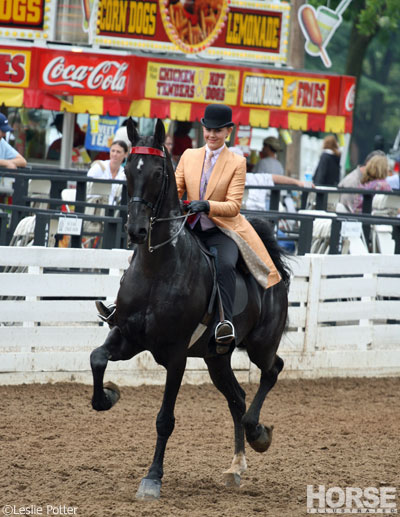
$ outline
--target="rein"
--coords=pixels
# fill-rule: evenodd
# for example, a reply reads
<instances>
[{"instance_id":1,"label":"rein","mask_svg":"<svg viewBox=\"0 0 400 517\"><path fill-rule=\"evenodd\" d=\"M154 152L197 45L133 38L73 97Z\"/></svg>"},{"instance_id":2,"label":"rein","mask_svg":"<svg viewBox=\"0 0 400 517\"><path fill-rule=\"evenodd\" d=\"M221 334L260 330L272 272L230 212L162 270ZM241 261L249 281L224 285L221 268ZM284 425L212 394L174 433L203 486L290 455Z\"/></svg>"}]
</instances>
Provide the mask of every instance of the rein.
<instances>
[{"instance_id":1,"label":"rein","mask_svg":"<svg viewBox=\"0 0 400 517\"><path fill-rule=\"evenodd\" d=\"M164 151L155 148L143 146L138 146L136 147L132 147L131 154L149 155L158 156L163 158L163 180L160 192L155 205L141 197L134 197L130 198L129 203L138 202L150 208L155 215L150 217L150 224L148 238L148 251L151 253L169 243L177 237L179 236L183 229L188 218L193 213L189 212L179 216L164 218L159 218L158 215L162 202L166 194L168 186L168 176L166 172L166 155ZM167 240L154 246L151 243L151 236L154 225L159 222L165 222L179 219L184 219L178 231Z\"/></svg>"}]
</instances>

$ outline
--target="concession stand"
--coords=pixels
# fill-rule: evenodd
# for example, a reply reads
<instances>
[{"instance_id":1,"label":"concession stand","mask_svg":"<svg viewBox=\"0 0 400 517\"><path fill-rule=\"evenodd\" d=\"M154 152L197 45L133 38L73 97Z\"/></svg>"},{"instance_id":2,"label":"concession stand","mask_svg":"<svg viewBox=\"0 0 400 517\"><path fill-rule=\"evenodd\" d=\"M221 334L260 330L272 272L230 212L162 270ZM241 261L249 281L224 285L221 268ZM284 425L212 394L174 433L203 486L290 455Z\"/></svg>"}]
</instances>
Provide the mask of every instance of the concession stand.
<instances>
[{"instance_id":1,"label":"concession stand","mask_svg":"<svg viewBox=\"0 0 400 517\"><path fill-rule=\"evenodd\" d=\"M55 0L3 0L4 8L0 15L0 103L3 107L79 114L157 118L191 122L200 120L208 103L224 103L232 106L234 122L243 126L343 133L351 133L355 86L355 79L351 77L292 70L286 66L289 35L290 5L284 2L251 2L220 0L152 0L148 1L124 0L76 0L62 3ZM65 116L63 134L73 130L73 118ZM20 11L10 6L18 2L22 5ZM74 22L76 31L67 32ZM66 3L72 8L64 13Z\"/></svg>"}]
</instances>

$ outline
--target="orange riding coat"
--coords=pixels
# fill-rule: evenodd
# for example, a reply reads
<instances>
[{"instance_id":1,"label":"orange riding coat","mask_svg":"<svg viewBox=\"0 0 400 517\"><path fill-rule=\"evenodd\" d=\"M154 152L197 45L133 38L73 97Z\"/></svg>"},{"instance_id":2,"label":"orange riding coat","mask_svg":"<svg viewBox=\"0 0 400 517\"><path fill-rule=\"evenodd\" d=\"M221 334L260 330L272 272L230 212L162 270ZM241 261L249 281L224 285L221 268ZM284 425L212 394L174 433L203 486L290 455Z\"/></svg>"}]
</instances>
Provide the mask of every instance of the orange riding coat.
<instances>
[{"instance_id":1,"label":"orange riding coat","mask_svg":"<svg viewBox=\"0 0 400 517\"><path fill-rule=\"evenodd\" d=\"M269 254L260 238L252 226L240 213L246 178L246 159L229 151L225 146L219 156L212 171L204 198L210 205L209 217L218 227L233 231L242 238L269 269L267 288L279 282L281 278ZM187 149L182 155L176 170L176 179L179 198L186 192L189 201L199 200L200 184L206 148L204 147L197 149Z\"/></svg>"}]
</instances>

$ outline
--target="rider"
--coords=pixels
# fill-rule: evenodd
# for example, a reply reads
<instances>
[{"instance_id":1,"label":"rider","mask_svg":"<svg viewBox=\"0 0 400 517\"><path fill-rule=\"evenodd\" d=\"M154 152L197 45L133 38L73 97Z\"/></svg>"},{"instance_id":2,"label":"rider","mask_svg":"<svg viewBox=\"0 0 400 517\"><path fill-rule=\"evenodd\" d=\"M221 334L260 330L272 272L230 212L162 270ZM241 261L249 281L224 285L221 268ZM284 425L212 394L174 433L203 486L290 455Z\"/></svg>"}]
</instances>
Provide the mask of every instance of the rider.
<instances>
[{"instance_id":1,"label":"rider","mask_svg":"<svg viewBox=\"0 0 400 517\"><path fill-rule=\"evenodd\" d=\"M176 170L176 179L179 198L186 192L189 203L187 209L198 215L191 224L193 231L207 247L217 251L217 279L225 318L217 324L215 332L218 353L224 353L228 351L236 335L233 323L233 304L235 295L236 277L235 269L240 250L247 263L246 254L256 264L259 275L255 277L264 288L272 286L280 280L279 274L261 240L251 225L240 213L246 178L246 159L228 151L225 141L233 131L232 112L230 106L214 104L206 107L204 116L201 120L206 145L198 149L188 149L183 153Z\"/></svg>"},{"instance_id":2,"label":"rider","mask_svg":"<svg viewBox=\"0 0 400 517\"><path fill-rule=\"evenodd\" d=\"M186 192L189 203L188 208L197 216L191 224L194 231L205 245L216 250L217 277L224 314L215 329L216 353L225 353L230 350L232 342L235 338L235 331L232 321L236 282L236 263L240 252L247 266L259 284L266 289L278 283L281 278L262 241L253 227L240 213L246 178L246 159L231 152L224 143L233 131L232 111L229 106L214 104L206 107L204 117L201 121L206 145L198 149L187 149L182 155L175 174L179 198ZM96 305L102 318L110 324L115 306L105 307L103 303L98 301Z\"/></svg>"}]
</instances>

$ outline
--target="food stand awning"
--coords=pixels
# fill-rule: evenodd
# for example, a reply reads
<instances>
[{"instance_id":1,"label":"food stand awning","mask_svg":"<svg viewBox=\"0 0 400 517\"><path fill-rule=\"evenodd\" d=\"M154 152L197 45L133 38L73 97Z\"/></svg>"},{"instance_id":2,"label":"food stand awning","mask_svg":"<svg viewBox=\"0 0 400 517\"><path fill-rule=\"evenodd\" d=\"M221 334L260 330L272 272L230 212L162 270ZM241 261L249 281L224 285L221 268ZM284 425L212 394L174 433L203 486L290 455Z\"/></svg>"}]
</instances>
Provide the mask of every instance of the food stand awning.
<instances>
[{"instance_id":1,"label":"food stand awning","mask_svg":"<svg viewBox=\"0 0 400 517\"><path fill-rule=\"evenodd\" d=\"M0 46L0 102L9 107L43 108L56 111L141 117L166 118L191 121L200 120L206 105L214 102L229 104L233 109L235 123L257 127L271 127L341 133L351 133L355 88L355 79L348 76L312 73L279 68L268 68L223 62L165 58L155 55L143 57L121 52L90 51L80 48L75 51L64 46L30 47L22 46Z\"/></svg>"}]
</instances>

